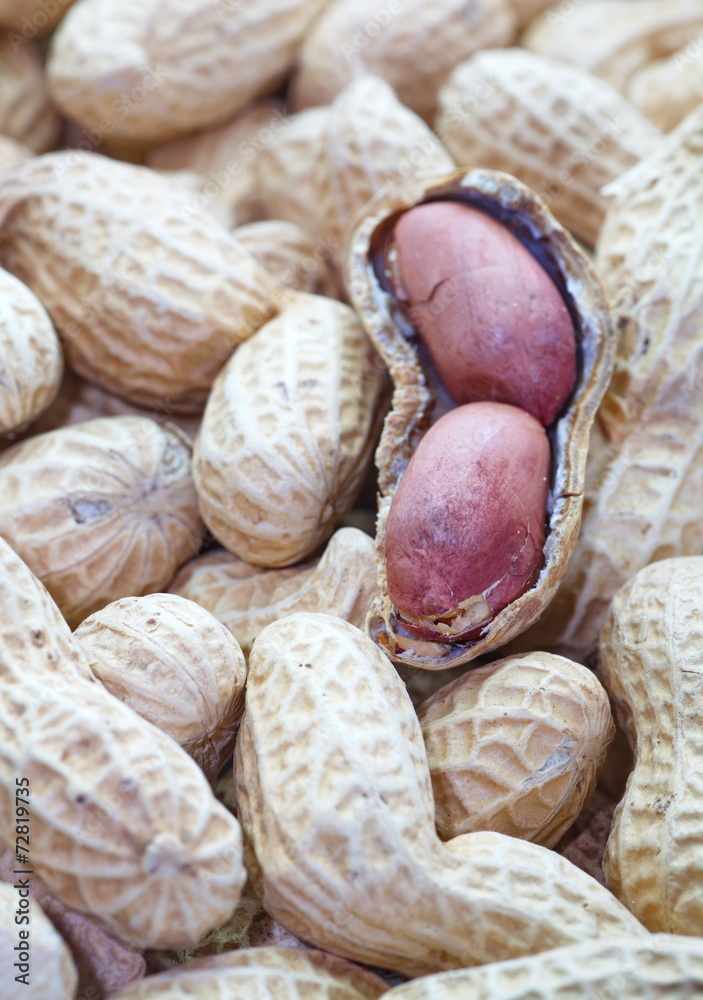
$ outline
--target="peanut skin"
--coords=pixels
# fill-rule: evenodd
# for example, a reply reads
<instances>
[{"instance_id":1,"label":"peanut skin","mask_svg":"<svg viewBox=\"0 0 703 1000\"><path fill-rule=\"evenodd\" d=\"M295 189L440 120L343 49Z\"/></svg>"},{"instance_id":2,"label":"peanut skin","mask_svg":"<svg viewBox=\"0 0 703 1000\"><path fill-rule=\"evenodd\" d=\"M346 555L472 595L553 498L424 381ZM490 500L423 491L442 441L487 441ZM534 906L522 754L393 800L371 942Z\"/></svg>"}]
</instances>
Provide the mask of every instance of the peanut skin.
<instances>
[{"instance_id":1,"label":"peanut skin","mask_svg":"<svg viewBox=\"0 0 703 1000\"><path fill-rule=\"evenodd\" d=\"M432 360L451 397L459 404L488 400L512 404L526 410L547 427L555 420L574 388L577 373L575 329L567 308L553 280L521 242L505 227L485 213L454 201L422 203L401 216L395 230L400 299L406 301L410 318L427 347Z\"/></svg>"},{"instance_id":2,"label":"peanut skin","mask_svg":"<svg viewBox=\"0 0 703 1000\"><path fill-rule=\"evenodd\" d=\"M391 506L386 529L385 548L389 595L411 633L444 642L469 637L530 587L542 567L551 448L546 434L536 419L518 408L498 403L473 403L457 408L440 419L423 438L402 479ZM451 622L437 621L448 616Z\"/></svg>"}]
</instances>

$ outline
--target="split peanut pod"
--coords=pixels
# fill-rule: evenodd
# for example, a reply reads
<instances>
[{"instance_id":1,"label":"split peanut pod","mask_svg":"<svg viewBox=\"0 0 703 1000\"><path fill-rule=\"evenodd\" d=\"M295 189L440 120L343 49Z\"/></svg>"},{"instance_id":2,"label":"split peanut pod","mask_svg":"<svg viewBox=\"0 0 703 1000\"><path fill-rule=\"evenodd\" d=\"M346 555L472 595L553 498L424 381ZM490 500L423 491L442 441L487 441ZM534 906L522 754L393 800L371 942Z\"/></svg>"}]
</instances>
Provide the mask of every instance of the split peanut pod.
<instances>
[{"instance_id":1,"label":"split peanut pod","mask_svg":"<svg viewBox=\"0 0 703 1000\"><path fill-rule=\"evenodd\" d=\"M604 888L547 848L492 832L470 833L443 845L435 832L433 795L422 734L413 706L395 669L367 635L345 622L325 615L301 613L271 624L257 638L250 659L245 713L235 751L235 781L239 814L250 850L248 869L266 911L297 937L341 956L413 976L524 955L593 937L641 931L639 923Z\"/></svg>"},{"instance_id":2,"label":"split peanut pod","mask_svg":"<svg viewBox=\"0 0 703 1000\"><path fill-rule=\"evenodd\" d=\"M377 525L378 589L368 624L369 633L396 662L435 670L456 666L506 643L535 621L552 598L565 571L579 531L589 430L613 369L614 334L600 284L587 258L534 194L509 176L477 169L431 182L416 182L413 195L386 193L360 224L351 242L347 277L350 296L393 378L395 391L378 450L380 505ZM428 422L444 413L427 434Z\"/></svg>"}]
</instances>

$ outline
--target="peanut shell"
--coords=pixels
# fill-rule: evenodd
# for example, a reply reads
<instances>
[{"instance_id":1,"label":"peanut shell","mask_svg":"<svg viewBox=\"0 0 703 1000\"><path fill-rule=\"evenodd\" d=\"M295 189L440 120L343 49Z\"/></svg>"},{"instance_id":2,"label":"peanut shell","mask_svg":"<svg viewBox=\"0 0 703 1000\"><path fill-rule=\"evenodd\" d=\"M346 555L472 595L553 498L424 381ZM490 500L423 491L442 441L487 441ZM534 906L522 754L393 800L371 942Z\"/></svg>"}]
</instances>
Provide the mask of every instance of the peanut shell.
<instances>
[{"instance_id":1,"label":"peanut shell","mask_svg":"<svg viewBox=\"0 0 703 1000\"><path fill-rule=\"evenodd\" d=\"M35 156L34 151L24 144L5 135L0 135L0 169L4 169L9 167L13 167L25 162Z\"/></svg>"},{"instance_id":2,"label":"peanut shell","mask_svg":"<svg viewBox=\"0 0 703 1000\"><path fill-rule=\"evenodd\" d=\"M37 153L42 153L53 147L58 140L60 129L59 119L49 103L46 91L43 64L35 47L16 35L4 35L0 32L0 133L29 147Z\"/></svg>"},{"instance_id":3,"label":"peanut shell","mask_svg":"<svg viewBox=\"0 0 703 1000\"><path fill-rule=\"evenodd\" d=\"M694 47L695 54L689 54L689 44L670 57L657 60L645 65L630 78L626 93L634 105L664 131L668 132L676 126L703 101L703 68L700 61L700 40Z\"/></svg>"},{"instance_id":4,"label":"peanut shell","mask_svg":"<svg viewBox=\"0 0 703 1000\"><path fill-rule=\"evenodd\" d=\"M522 632L543 613L564 575L579 531L589 431L612 371L615 347L614 334L601 285L587 258L532 191L506 175L481 169L451 175L431 183L420 179L399 191L391 187L360 223L352 239L347 268L347 289L366 329L390 371L395 386L392 409L387 418L376 456L380 494L376 541L378 557L377 592L367 626L370 635L397 663L437 670L457 666L498 647ZM548 530L544 551L544 565L534 586L496 615L474 642L436 642L412 638L398 622L388 595L384 550L386 524L393 494L428 424L435 401L439 413L452 406L426 358L418 350L415 332L403 317L385 274L379 279L375 266L383 273L386 242L399 213L432 198L456 199L488 212L511 229L535 255L560 290L575 322L580 372L570 401L551 432L553 469L548 506Z\"/></svg>"},{"instance_id":5,"label":"peanut shell","mask_svg":"<svg viewBox=\"0 0 703 1000\"><path fill-rule=\"evenodd\" d=\"M0 0L0 27L20 32L23 40L31 39L38 35L43 35L54 29L69 8L76 0L24 0L20 3L15 0Z\"/></svg>"},{"instance_id":6,"label":"peanut shell","mask_svg":"<svg viewBox=\"0 0 703 1000\"><path fill-rule=\"evenodd\" d=\"M331 261L329 249L320 237L316 237L297 224L278 220L258 221L237 228L234 234L239 243L284 286L290 289L340 299L340 290Z\"/></svg>"}]
</instances>

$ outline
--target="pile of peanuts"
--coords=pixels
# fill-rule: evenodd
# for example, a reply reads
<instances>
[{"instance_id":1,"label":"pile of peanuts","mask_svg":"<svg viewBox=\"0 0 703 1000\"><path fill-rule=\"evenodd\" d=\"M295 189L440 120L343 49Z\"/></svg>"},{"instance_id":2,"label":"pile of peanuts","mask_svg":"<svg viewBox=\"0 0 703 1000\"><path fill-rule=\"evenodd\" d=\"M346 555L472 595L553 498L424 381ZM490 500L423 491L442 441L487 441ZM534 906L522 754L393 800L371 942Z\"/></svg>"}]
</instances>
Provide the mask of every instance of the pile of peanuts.
<instances>
[{"instance_id":1,"label":"pile of peanuts","mask_svg":"<svg viewBox=\"0 0 703 1000\"><path fill-rule=\"evenodd\" d=\"M703 682L703 0L0 0L0 1000L516 1000L703 999Z\"/></svg>"}]
</instances>

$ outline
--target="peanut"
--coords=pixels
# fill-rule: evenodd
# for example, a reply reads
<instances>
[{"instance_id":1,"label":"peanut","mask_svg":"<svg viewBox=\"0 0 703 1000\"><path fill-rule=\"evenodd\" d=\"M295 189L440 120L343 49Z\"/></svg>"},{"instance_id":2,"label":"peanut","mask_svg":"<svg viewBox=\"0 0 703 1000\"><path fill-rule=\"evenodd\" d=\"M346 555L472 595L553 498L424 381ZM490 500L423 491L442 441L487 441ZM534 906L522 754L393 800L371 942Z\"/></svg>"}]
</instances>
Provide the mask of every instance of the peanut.
<instances>
[{"instance_id":1,"label":"peanut","mask_svg":"<svg viewBox=\"0 0 703 1000\"><path fill-rule=\"evenodd\" d=\"M4 135L0 135L0 169L4 169L9 167L13 167L25 162L34 156L34 151L24 144Z\"/></svg>"},{"instance_id":2,"label":"peanut","mask_svg":"<svg viewBox=\"0 0 703 1000\"><path fill-rule=\"evenodd\" d=\"M50 3L45 0L22 0L21 5L14 0L0 0L0 27L23 32L22 39L24 43L28 37L33 37L38 34L42 35L52 30L58 23L75 0L54 0Z\"/></svg>"},{"instance_id":3,"label":"peanut","mask_svg":"<svg viewBox=\"0 0 703 1000\"><path fill-rule=\"evenodd\" d=\"M423 438L405 472L390 507L385 534L385 553L389 595L407 631L422 638L444 641L475 638L492 619L533 584L542 567L551 458L548 438L537 420L518 408L499 403L481 402L461 406L445 415Z\"/></svg>"},{"instance_id":4,"label":"peanut","mask_svg":"<svg viewBox=\"0 0 703 1000\"><path fill-rule=\"evenodd\" d=\"M238 723L244 707L245 661L239 645L229 632L208 612L193 602L171 594L153 594L143 597L131 597L114 602L86 619L74 633L94 674L113 695L170 736L189 753L213 783L222 767L232 756Z\"/></svg>"},{"instance_id":5,"label":"peanut","mask_svg":"<svg viewBox=\"0 0 703 1000\"><path fill-rule=\"evenodd\" d=\"M607 891L550 850L492 832L471 833L443 845L436 836L431 783L420 726L402 682L388 660L369 638L346 622L325 615L301 613L271 624L259 635L250 657L246 709L235 751L235 777L239 815L252 852L251 877L267 911L297 937L342 956L413 975L523 955L592 937L641 931L636 921Z\"/></svg>"},{"instance_id":6,"label":"peanut","mask_svg":"<svg viewBox=\"0 0 703 1000\"><path fill-rule=\"evenodd\" d=\"M669 131L675 127L703 101L703 73L699 58L690 56L687 45L673 56L657 60L644 66L630 77L626 91L629 98L638 109L665 131Z\"/></svg>"},{"instance_id":7,"label":"peanut","mask_svg":"<svg viewBox=\"0 0 703 1000\"><path fill-rule=\"evenodd\" d=\"M287 288L339 299L340 295L339 284L335 277L328 248L325 243L294 223L275 220L269 220L238 227L234 234L239 243L246 248L251 255Z\"/></svg>"},{"instance_id":8,"label":"peanut","mask_svg":"<svg viewBox=\"0 0 703 1000\"><path fill-rule=\"evenodd\" d=\"M35 47L23 40L17 45L15 36L0 34L0 133L29 147L36 153L44 152L54 146L58 138L60 129L59 119L49 103L41 59Z\"/></svg>"},{"instance_id":9,"label":"peanut","mask_svg":"<svg viewBox=\"0 0 703 1000\"><path fill-rule=\"evenodd\" d=\"M403 214L394 228L394 248L397 255L398 295L426 347L442 381L456 405L488 400L521 407L546 426L552 424L573 391L577 373L575 328L565 303L552 279L522 243L503 225L486 214L461 203L447 201L422 204Z\"/></svg>"},{"instance_id":10,"label":"peanut","mask_svg":"<svg viewBox=\"0 0 703 1000\"><path fill-rule=\"evenodd\" d=\"M436 827L443 841L476 830L492 830L553 847L578 816L594 788L614 731L607 695L590 670L564 658L543 652L500 660L475 669L447 685L419 707L418 714L426 746L436 808Z\"/></svg>"},{"instance_id":11,"label":"peanut","mask_svg":"<svg viewBox=\"0 0 703 1000\"><path fill-rule=\"evenodd\" d=\"M579 832L563 847L557 844L557 849L565 858L597 880L600 884L605 885L605 878L603 870L603 862L607 843L612 826L615 802L603 806L592 815L583 829Z\"/></svg>"}]
</instances>

